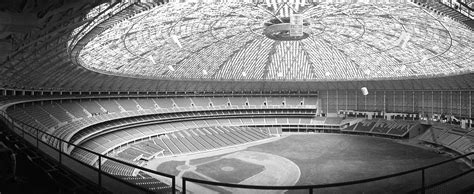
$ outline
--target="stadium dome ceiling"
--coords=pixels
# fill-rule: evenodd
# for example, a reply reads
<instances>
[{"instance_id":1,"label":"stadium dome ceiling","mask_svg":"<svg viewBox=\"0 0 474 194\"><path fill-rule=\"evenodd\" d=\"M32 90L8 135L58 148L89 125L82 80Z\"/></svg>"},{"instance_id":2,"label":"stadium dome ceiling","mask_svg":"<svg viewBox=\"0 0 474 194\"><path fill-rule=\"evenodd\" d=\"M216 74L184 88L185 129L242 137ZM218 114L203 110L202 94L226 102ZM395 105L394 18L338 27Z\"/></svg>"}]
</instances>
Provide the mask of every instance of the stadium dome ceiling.
<instances>
[{"instance_id":1,"label":"stadium dome ceiling","mask_svg":"<svg viewBox=\"0 0 474 194\"><path fill-rule=\"evenodd\" d=\"M265 3L258 5L243 2L231 4L204 3L198 4L188 3L172 4L155 0L151 3L141 3L137 1L93 0L53 0L40 3L34 0L0 2L0 88L64 91L203 91L210 92L233 91L316 91L330 89L358 89L365 86L371 90L471 90L474 86L472 33L462 24L411 3L401 5L379 4L375 5L311 4L298 6L299 13L303 13L304 36L285 41L276 41L287 39L288 17L281 10L288 10L289 6L284 6L278 11ZM408 40L405 47L399 39L403 34ZM165 17L170 22L174 22L174 28L165 22ZM219 8L217 12L204 11ZM295 55L297 60L288 60ZM309 46L308 42L318 46ZM253 25L244 26L246 22ZM179 48L178 41L183 48Z\"/></svg>"},{"instance_id":2,"label":"stadium dome ceiling","mask_svg":"<svg viewBox=\"0 0 474 194\"><path fill-rule=\"evenodd\" d=\"M358 80L397 79L441 76L472 73L474 69L474 32L458 22L412 3L380 4L331 4L294 1L266 1L258 2L231 1L223 3L169 3L157 6L137 14L114 25L87 42L79 52L77 63L90 70L105 74L140 78L174 80L278 80L282 81L295 80ZM301 14L303 21L303 35L299 37L289 37L290 15Z\"/></svg>"}]
</instances>

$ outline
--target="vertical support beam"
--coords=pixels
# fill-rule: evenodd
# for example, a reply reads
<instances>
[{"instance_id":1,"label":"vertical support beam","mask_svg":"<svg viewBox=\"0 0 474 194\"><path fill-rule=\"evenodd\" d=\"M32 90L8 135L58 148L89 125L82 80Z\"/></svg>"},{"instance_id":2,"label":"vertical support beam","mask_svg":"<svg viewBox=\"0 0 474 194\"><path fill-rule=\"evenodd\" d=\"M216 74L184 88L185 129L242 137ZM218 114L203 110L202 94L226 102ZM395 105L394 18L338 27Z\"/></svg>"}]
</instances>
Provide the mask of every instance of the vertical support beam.
<instances>
[{"instance_id":1,"label":"vertical support beam","mask_svg":"<svg viewBox=\"0 0 474 194\"><path fill-rule=\"evenodd\" d=\"M422 178L421 193L424 194L425 194L425 171L426 170L422 169Z\"/></svg>"},{"instance_id":2,"label":"vertical support beam","mask_svg":"<svg viewBox=\"0 0 474 194\"><path fill-rule=\"evenodd\" d=\"M396 103L395 99L396 101L396 97L395 93L397 92L393 91L392 90L393 99L392 104L393 102L393 110L397 110L395 108L396 104L395 101Z\"/></svg>"},{"instance_id":3,"label":"vertical support beam","mask_svg":"<svg viewBox=\"0 0 474 194\"><path fill-rule=\"evenodd\" d=\"M339 92L338 91L340 90L336 90L336 112L340 111L339 110L339 105L338 107L339 103Z\"/></svg>"},{"instance_id":4,"label":"vertical support beam","mask_svg":"<svg viewBox=\"0 0 474 194\"><path fill-rule=\"evenodd\" d=\"M472 115L472 91L470 91L469 94L469 118L473 118Z\"/></svg>"},{"instance_id":5,"label":"vertical support beam","mask_svg":"<svg viewBox=\"0 0 474 194\"><path fill-rule=\"evenodd\" d=\"M377 110L377 93L379 92L375 91L374 94L375 94L374 97L374 102L373 107L374 105L374 110Z\"/></svg>"},{"instance_id":6,"label":"vertical support beam","mask_svg":"<svg viewBox=\"0 0 474 194\"><path fill-rule=\"evenodd\" d=\"M357 93L356 91L355 94L355 109L358 110L359 110L358 104Z\"/></svg>"},{"instance_id":7,"label":"vertical support beam","mask_svg":"<svg viewBox=\"0 0 474 194\"><path fill-rule=\"evenodd\" d=\"M431 105L431 114L433 117L434 113L434 91L432 91L431 94L431 100L432 98Z\"/></svg>"},{"instance_id":8,"label":"vertical support beam","mask_svg":"<svg viewBox=\"0 0 474 194\"><path fill-rule=\"evenodd\" d=\"M367 95L364 95L364 111L367 111Z\"/></svg>"},{"instance_id":9,"label":"vertical support beam","mask_svg":"<svg viewBox=\"0 0 474 194\"><path fill-rule=\"evenodd\" d=\"M186 181L185 177L182 177L182 193L185 194L186 194Z\"/></svg>"},{"instance_id":10,"label":"vertical support beam","mask_svg":"<svg viewBox=\"0 0 474 194\"><path fill-rule=\"evenodd\" d=\"M171 190L172 192L170 193L175 194L176 192L176 177L173 177L172 180Z\"/></svg>"},{"instance_id":11,"label":"vertical support beam","mask_svg":"<svg viewBox=\"0 0 474 194\"><path fill-rule=\"evenodd\" d=\"M444 113L443 102L443 91L441 91L440 98L440 104L441 102L440 107L441 111L440 109L440 114L443 114Z\"/></svg>"},{"instance_id":12,"label":"vertical support beam","mask_svg":"<svg viewBox=\"0 0 474 194\"><path fill-rule=\"evenodd\" d=\"M414 111L415 107L415 91L412 91L412 105L413 103L412 109L412 113L416 112Z\"/></svg>"},{"instance_id":13,"label":"vertical support beam","mask_svg":"<svg viewBox=\"0 0 474 194\"><path fill-rule=\"evenodd\" d=\"M459 91L459 118L462 118L462 93L463 92Z\"/></svg>"},{"instance_id":14,"label":"vertical support beam","mask_svg":"<svg viewBox=\"0 0 474 194\"><path fill-rule=\"evenodd\" d=\"M386 92L384 89L383 94L383 112L386 113Z\"/></svg>"},{"instance_id":15,"label":"vertical support beam","mask_svg":"<svg viewBox=\"0 0 474 194\"><path fill-rule=\"evenodd\" d=\"M421 105L422 110L422 114L425 115L424 107L425 101L424 95L424 91L422 91L421 95L422 93L422 107Z\"/></svg>"},{"instance_id":16,"label":"vertical support beam","mask_svg":"<svg viewBox=\"0 0 474 194\"><path fill-rule=\"evenodd\" d=\"M449 110L451 117L453 114L453 109L452 111L453 105L453 91L450 91L450 107L449 105L450 109L449 107L450 111Z\"/></svg>"},{"instance_id":17,"label":"vertical support beam","mask_svg":"<svg viewBox=\"0 0 474 194\"><path fill-rule=\"evenodd\" d=\"M327 91L327 95L325 96L327 96L326 101L326 117L327 117L329 110L328 112L329 108L329 90L325 90Z\"/></svg>"},{"instance_id":18,"label":"vertical support beam","mask_svg":"<svg viewBox=\"0 0 474 194\"><path fill-rule=\"evenodd\" d=\"M406 101L405 103L406 99L406 95L405 97L406 94L404 90L402 93L402 112L406 112L405 109Z\"/></svg>"},{"instance_id":19,"label":"vertical support beam","mask_svg":"<svg viewBox=\"0 0 474 194\"><path fill-rule=\"evenodd\" d=\"M102 164L102 159L101 155L99 155L98 164L98 183L101 188L102 186L102 176L101 178L102 174L102 166L101 162Z\"/></svg>"},{"instance_id":20,"label":"vertical support beam","mask_svg":"<svg viewBox=\"0 0 474 194\"><path fill-rule=\"evenodd\" d=\"M346 96L345 101L346 99L346 105L345 109L347 112L348 108L348 90L346 90Z\"/></svg>"}]
</instances>

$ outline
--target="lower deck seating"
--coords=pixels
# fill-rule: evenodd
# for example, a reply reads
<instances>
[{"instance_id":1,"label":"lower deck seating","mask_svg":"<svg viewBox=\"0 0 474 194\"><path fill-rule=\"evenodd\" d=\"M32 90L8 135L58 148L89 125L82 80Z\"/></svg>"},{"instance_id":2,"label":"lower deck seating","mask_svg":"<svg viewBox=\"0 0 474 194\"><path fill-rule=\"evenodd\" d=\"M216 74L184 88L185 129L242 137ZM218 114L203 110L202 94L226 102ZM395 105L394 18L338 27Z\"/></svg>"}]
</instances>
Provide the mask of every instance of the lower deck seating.
<instances>
[{"instance_id":1,"label":"lower deck seating","mask_svg":"<svg viewBox=\"0 0 474 194\"><path fill-rule=\"evenodd\" d=\"M331 125L340 124L342 122L343 118L335 117L327 117L324 122L326 124L333 124Z\"/></svg>"},{"instance_id":2,"label":"lower deck seating","mask_svg":"<svg viewBox=\"0 0 474 194\"><path fill-rule=\"evenodd\" d=\"M146 109L150 110L151 109L155 109L157 106L155 102L151 99L145 98L139 98L141 99L136 99L136 101L138 104L142 109ZM121 102L120 102L121 104L123 103Z\"/></svg>"},{"instance_id":3,"label":"lower deck seating","mask_svg":"<svg viewBox=\"0 0 474 194\"><path fill-rule=\"evenodd\" d=\"M162 113L171 111L177 108L197 108L195 107L206 108L211 107L224 109L235 108L260 108L264 109L277 107L282 108L288 107L304 109L314 109L313 104L306 106L302 106L297 102L303 100L303 97L287 96L273 96L265 97L261 96L255 97L251 96L245 97L236 97L221 96L217 97L197 97L187 98L181 97L159 98L117 98L95 99L79 99L57 100L52 100L41 102L26 103L8 107L7 112L13 117L19 119L27 123L42 129L50 129L57 128L82 119L109 117L114 117L110 115L127 115L144 111L145 113L155 111ZM286 103L279 102L284 99Z\"/></svg>"},{"instance_id":4,"label":"lower deck seating","mask_svg":"<svg viewBox=\"0 0 474 194\"><path fill-rule=\"evenodd\" d=\"M232 126L223 127L219 126L205 127L181 130L172 132L165 133L154 138L150 138L134 143L130 143L125 148L121 148L118 152L111 150L121 144L121 142L126 142L133 138L133 134L129 134L125 130L107 134L88 141L82 144L83 147L99 153L103 153L108 150L115 156L120 159L133 162L140 159L144 159L148 160L154 157L159 157L171 155L177 155L201 151L217 149L224 147L247 143L260 140L271 137L271 135L281 134L281 129L277 128L256 128ZM98 156L90 154L86 154L84 150L74 149L71 153L73 156L87 163L94 163ZM129 136L125 136L115 135L118 133L128 134Z\"/></svg>"},{"instance_id":5,"label":"lower deck seating","mask_svg":"<svg viewBox=\"0 0 474 194\"><path fill-rule=\"evenodd\" d=\"M138 110L138 105L134 99L119 99L114 101L118 102L116 103L119 105L125 110L128 111L134 111Z\"/></svg>"},{"instance_id":6,"label":"lower deck seating","mask_svg":"<svg viewBox=\"0 0 474 194\"><path fill-rule=\"evenodd\" d=\"M282 133L282 129L278 127L271 127L266 129L268 129L268 134L273 135L281 135Z\"/></svg>"},{"instance_id":7,"label":"lower deck seating","mask_svg":"<svg viewBox=\"0 0 474 194\"><path fill-rule=\"evenodd\" d=\"M120 176L121 179L134 184L137 185L141 186L144 188L149 190L154 193L170 193L172 188L168 185L154 178L148 174L140 170L136 176Z\"/></svg>"},{"instance_id":8,"label":"lower deck seating","mask_svg":"<svg viewBox=\"0 0 474 194\"><path fill-rule=\"evenodd\" d=\"M163 141L162 145L166 145L168 150L163 152L171 153L175 155L179 154L216 149L224 147L256 141L271 137L267 129L239 127L207 127L205 128L198 128L182 131L169 133L165 135L155 139L155 141ZM275 134L279 131L275 129Z\"/></svg>"},{"instance_id":9,"label":"lower deck seating","mask_svg":"<svg viewBox=\"0 0 474 194\"><path fill-rule=\"evenodd\" d=\"M139 113L133 112L127 112L109 115L105 115L83 119L71 124L65 125L53 132L53 134L59 137L66 137L70 134L75 134L66 139L75 143L79 140L87 135L98 133L102 130L110 127L127 125L139 122L161 122L168 121L161 125L157 125L161 130L168 131L190 128L219 125L269 125L274 124L282 125L319 124L323 123L313 123L309 117L308 123L299 122L298 118L297 119L283 118L277 118L273 117L259 118L255 116L266 114L285 115L291 116L293 113L298 117L305 117L301 115L311 116L315 110L309 109L304 110L298 110L294 111L290 110L273 110L269 111L261 110L255 110L251 111L241 110L227 111L229 110L204 111L158 114L159 113L132 118L128 118L118 119L119 118L128 116L139 115ZM204 121L194 120L197 117L201 118L208 117L220 117L225 118L239 114L239 117L251 117L249 118L217 119ZM156 129L148 130L141 130L140 132L144 134L153 133ZM179 119L191 119L188 121L175 122ZM116 120L105 122L105 120L111 118ZM278 120L282 121L284 122L278 122Z\"/></svg>"},{"instance_id":10,"label":"lower deck seating","mask_svg":"<svg viewBox=\"0 0 474 194\"><path fill-rule=\"evenodd\" d=\"M136 175L136 171L135 168L123 164L112 160L105 160L107 161L103 162L101 167L103 170L104 171L109 173L113 175L128 176L134 176Z\"/></svg>"},{"instance_id":11,"label":"lower deck seating","mask_svg":"<svg viewBox=\"0 0 474 194\"><path fill-rule=\"evenodd\" d=\"M121 179L145 188L153 192L168 192L172 189L170 186L154 178L148 174L144 172L118 162L110 160L106 160L102 165L102 170L110 174L118 177Z\"/></svg>"},{"instance_id":12,"label":"lower deck seating","mask_svg":"<svg viewBox=\"0 0 474 194\"><path fill-rule=\"evenodd\" d=\"M122 112L120 108L116 102L114 101L116 100L110 100L104 99L106 100L98 100L97 103L108 112L115 113Z\"/></svg>"},{"instance_id":13,"label":"lower deck seating","mask_svg":"<svg viewBox=\"0 0 474 194\"><path fill-rule=\"evenodd\" d=\"M449 148L463 154L466 154L474 151L474 129L470 128L471 129L463 129L457 126L450 125L446 124L435 124L428 128L423 134L418 137L420 140L434 144L441 145L445 147ZM470 158L474 159L474 155Z\"/></svg>"},{"instance_id":14,"label":"lower deck seating","mask_svg":"<svg viewBox=\"0 0 474 194\"><path fill-rule=\"evenodd\" d=\"M340 130L344 131L349 132L355 132L373 134L386 135L402 137L406 135L412 128L418 124L417 122L400 120L395 120L375 119L366 119L360 121L355 124L348 127Z\"/></svg>"}]
</instances>

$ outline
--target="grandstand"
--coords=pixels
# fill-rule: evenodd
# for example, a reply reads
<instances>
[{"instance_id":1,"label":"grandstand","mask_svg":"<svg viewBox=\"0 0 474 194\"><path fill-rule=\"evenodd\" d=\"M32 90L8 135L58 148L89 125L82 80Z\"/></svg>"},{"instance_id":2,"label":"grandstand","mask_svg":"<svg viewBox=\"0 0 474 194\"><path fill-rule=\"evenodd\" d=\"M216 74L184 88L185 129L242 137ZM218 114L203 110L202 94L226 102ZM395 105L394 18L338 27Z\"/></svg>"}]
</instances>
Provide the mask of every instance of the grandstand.
<instances>
[{"instance_id":1,"label":"grandstand","mask_svg":"<svg viewBox=\"0 0 474 194\"><path fill-rule=\"evenodd\" d=\"M32 0L5 3L0 6L0 139L18 155L20 166L36 166L35 176L53 185L39 185L26 181L1 182L0 193L27 193L44 191L48 193L213 193L305 192L336 193L351 191L358 193L472 193L474 189L473 179L474 141L473 91L474 85L474 18L471 1L462 0L408 1L270 1L245 0L207 1L183 0L178 1L140 0L48 1L41 5ZM28 168L18 171L28 175Z\"/></svg>"}]
</instances>

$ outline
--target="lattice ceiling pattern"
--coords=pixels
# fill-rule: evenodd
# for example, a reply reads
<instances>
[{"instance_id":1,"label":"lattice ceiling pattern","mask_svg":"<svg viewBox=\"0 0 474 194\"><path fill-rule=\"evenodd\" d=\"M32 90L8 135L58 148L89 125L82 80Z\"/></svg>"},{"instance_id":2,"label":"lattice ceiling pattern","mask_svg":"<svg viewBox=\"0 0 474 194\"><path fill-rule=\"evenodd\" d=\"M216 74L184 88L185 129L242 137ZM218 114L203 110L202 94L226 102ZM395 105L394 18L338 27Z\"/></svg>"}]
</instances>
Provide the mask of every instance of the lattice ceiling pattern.
<instances>
[{"instance_id":1,"label":"lattice ceiling pattern","mask_svg":"<svg viewBox=\"0 0 474 194\"><path fill-rule=\"evenodd\" d=\"M219 3L205 4L183 3L168 3L138 14L108 29L87 44L80 53L80 62L85 68L107 74L141 78L165 79L244 80L353 80L440 76L470 72L474 71L474 33L459 23L412 4L309 4L296 6L288 2L280 8L274 4L268 2L260 5L249 3ZM302 14L309 25L303 29L310 37L297 41L276 41L263 35L264 23L278 17L288 17L290 9Z\"/></svg>"}]
</instances>

